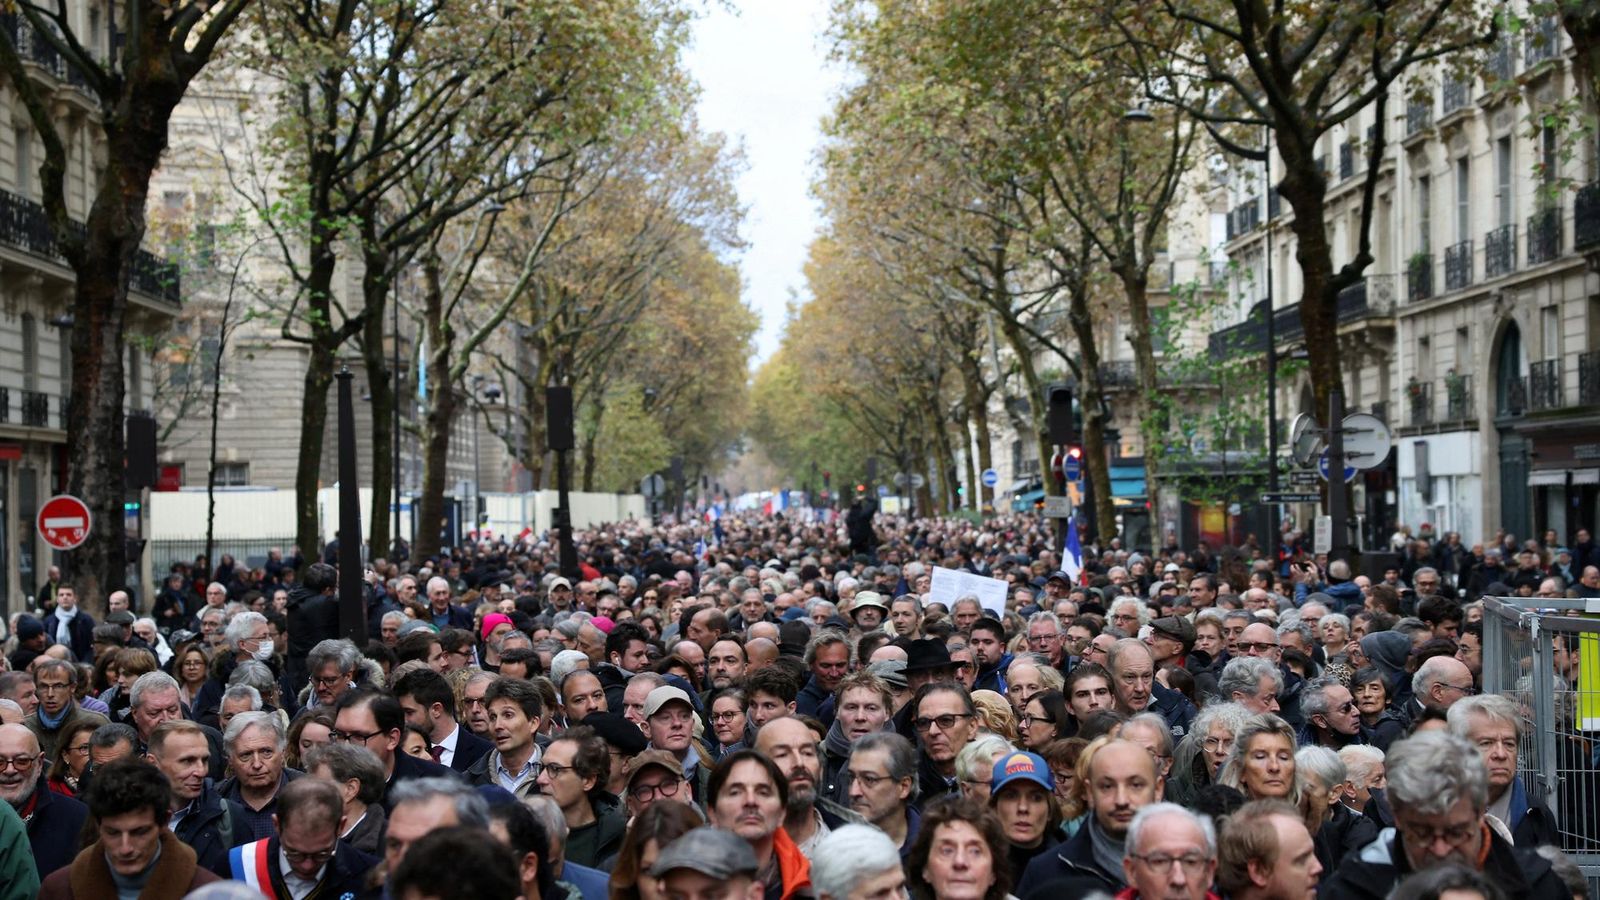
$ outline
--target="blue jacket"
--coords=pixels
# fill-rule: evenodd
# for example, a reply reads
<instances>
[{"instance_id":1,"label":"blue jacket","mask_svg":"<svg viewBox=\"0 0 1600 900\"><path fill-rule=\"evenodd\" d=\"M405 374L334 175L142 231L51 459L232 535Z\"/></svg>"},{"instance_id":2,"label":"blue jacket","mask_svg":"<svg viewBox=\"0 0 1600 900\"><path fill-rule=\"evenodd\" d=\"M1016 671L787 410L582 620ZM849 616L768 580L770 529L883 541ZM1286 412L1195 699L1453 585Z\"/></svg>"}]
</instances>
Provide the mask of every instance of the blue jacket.
<instances>
[{"instance_id":1,"label":"blue jacket","mask_svg":"<svg viewBox=\"0 0 1600 900\"><path fill-rule=\"evenodd\" d=\"M29 801L34 803L32 817L27 823L27 831L40 881L58 869L70 865L79 849L79 836L88 814L87 806L78 800L50 790L41 776Z\"/></svg>"},{"instance_id":2,"label":"blue jacket","mask_svg":"<svg viewBox=\"0 0 1600 900\"><path fill-rule=\"evenodd\" d=\"M192 809L179 823L173 834L195 851L198 865L225 879L230 877L228 852L231 848L261 838L252 829L245 811L238 803L224 798L218 793L212 780L207 777Z\"/></svg>"},{"instance_id":3,"label":"blue jacket","mask_svg":"<svg viewBox=\"0 0 1600 900\"><path fill-rule=\"evenodd\" d=\"M577 889L583 900L609 900L609 874L601 870L575 864L571 862L564 862L560 879Z\"/></svg>"},{"instance_id":4,"label":"blue jacket","mask_svg":"<svg viewBox=\"0 0 1600 900\"><path fill-rule=\"evenodd\" d=\"M1157 682L1153 684L1149 710L1158 713L1167 721L1175 744L1189 733L1197 711L1184 695Z\"/></svg>"},{"instance_id":5,"label":"blue jacket","mask_svg":"<svg viewBox=\"0 0 1600 900\"><path fill-rule=\"evenodd\" d=\"M835 717L834 698L817 683L815 675L811 675L796 697L796 712L801 715L815 716L825 727L830 727Z\"/></svg>"},{"instance_id":6,"label":"blue jacket","mask_svg":"<svg viewBox=\"0 0 1600 900\"><path fill-rule=\"evenodd\" d=\"M1005 673L1014 660L1013 655L1008 653L1003 655L994 667L980 670L977 675L974 684L973 690L990 690L999 694L1003 697L1007 695L1007 684L1005 680Z\"/></svg>"}]
</instances>

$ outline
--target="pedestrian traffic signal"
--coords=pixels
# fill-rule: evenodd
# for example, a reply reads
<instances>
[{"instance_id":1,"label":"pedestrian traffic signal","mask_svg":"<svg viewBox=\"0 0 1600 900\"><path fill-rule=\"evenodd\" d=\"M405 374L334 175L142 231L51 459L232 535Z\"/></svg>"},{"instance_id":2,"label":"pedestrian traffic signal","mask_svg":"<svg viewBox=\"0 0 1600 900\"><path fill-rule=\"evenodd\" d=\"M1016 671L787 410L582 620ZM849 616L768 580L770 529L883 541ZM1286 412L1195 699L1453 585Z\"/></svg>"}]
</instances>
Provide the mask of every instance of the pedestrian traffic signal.
<instances>
[{"instance_id":1,"label":"pedestrian traffic signal","mask_svg":"<svg viewBox=\"0 0 1600 900\"><path fill-rule=\"evenodd\" d=\"M1046 421L1049 439L1052 444L1063 445L1074 443L1077 439L1077 429L1073 414L1073 393L1071 388L1063 384L1052 384L1046 388Z\"/></svg>"}]
</instances>

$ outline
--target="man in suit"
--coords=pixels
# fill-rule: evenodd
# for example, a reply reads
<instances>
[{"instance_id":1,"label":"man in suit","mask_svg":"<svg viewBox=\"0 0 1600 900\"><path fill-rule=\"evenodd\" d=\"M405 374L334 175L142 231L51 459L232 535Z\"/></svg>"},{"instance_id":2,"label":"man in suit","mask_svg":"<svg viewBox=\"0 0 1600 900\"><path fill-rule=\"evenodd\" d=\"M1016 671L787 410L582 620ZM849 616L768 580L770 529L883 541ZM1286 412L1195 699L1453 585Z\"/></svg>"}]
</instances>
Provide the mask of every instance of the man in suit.
<instances>
[{"instance_id":1,"label":"man in suit","mask_svg":"<svg viewBox=\"0 0 1600 900\"><path fill-rule=\"evenodd\" d=\"M436 672L424 669L408 673L395 683L394 691L408 723L422 728L428 735L435 761L457 772L464 773L476 762L488 754L492 746L488 741L460 727L455 717L453 692L446 680Z\"/></svg>"},{"instance_id":2,"label":"man in suit","mask_svg":"<svg viewBox=\"0 0 1600 900\"><path fill-rule=\"evenodd\" d=\"M341 696L335 708L335 726L330 735L334 742L358 744L371 749L383 764L386 784L383 801L386 813L392 812L394 791L397 785L409 780L431 777L446 777L459 781L460 775L445 766L419 759L403 752L401 748L405 724L403 708L393 694L378 689L367 688L350 691Z\"/></svg>"},{"instance_id":3,"label":"man in suit","mask_svg":"<svg viewBox=\"0 0 1600 900\"><path fill-rule=\"evenodd\" d=\"M427 582L427 590L430 607L429 612L433 624L439 628L462 628L470 631L473 627L473 617L471 612L464 607L452 604L453 590L448 579L436 575Z\"/></svg>"},{"instance_id":4,"label":"man in suit","mask_svg":"<svg viewBox=\"0 0 1600 900\"><path fill-rule=\"evenodd\" d=\"M78 662L94 662L93 633L96 623L94 619L78 607L78 602L74 589L69 585L60 585L56 591L56 609L43 618L45 632L50 643L66 645Z\"/></svg>"},{"instance_id":5,"label":"man in suit","mask_svg":"<svg viewBox=\"0 0 1600 900\"><path fill-rule=\"evenodd\" d=\"M362 852L340 839L344 818L342 795L332 782L308 777L286 786L280 794L274 820L276 835L233 848L229 853L230 877L268 895L284 898L310 896L335 898L363 894L367 875L379 859Z\"/></svg>"}]
</instances>

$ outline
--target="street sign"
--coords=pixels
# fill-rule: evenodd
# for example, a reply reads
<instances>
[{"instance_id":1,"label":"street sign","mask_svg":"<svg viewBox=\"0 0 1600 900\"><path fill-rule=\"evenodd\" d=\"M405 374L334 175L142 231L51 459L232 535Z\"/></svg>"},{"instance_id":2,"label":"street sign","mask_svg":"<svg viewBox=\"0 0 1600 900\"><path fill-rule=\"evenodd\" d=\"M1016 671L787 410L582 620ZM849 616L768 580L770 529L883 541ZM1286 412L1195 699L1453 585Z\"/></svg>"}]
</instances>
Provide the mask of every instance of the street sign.
<instances>
[{"instance_id":1,"label":"street sign","mask_svg":"<svg viewBox=\"0 0 1600 900\"><path fill-rule=\"evenodd\" d=\"M980 479L983 485L990 488L994 487L999 483L1000 477L998 471L993 468L986 468L981 474Z\"/></svg>"},{"instance_id":2,"label":"street sign","mask_svg":"<svg viewBox=\"0 0 1600 900\"><path fill-rule=\"evenodd\" d=\"M90 510L82 500L72 495L57 495L49 500L40 508L37 518L37 525L40 535L49 546L57 550L70 550L82 544L88 536L92 520Z\"/></svg>"},{"instance_id":3,"label":"street sign","mask_svg":"<svg viewBox=\"0 0 1600 900\"><path fill-rule=\"evenodd\" d=\"M641 494L650 499L655 499L663 495L665 491L665 481L660 474L652 474L643 479L640 484Z\"/></svg>"},{"instance_id":4,"label":"street sign","mask_svg":"<svg viewBox=\"0 0 1600 900\"><path fill-rule=\"evenodd\" d=\"M1296 485L1314 485L1318 484L1320 477L1318 472L1310 470L1297 470L1288 473L1290 483Z\"/></svg>"},{"instance_id":5,"label":"street sign","mask_svg":"<svg viewBox=\"0 0 1600 900\"><path fill-rule=\"evenodd\" d=\"M1318 457L1317 470L1318 474L1324 481L1328 480L1328 456L1326 450ZM1344 476L1344 481L1347 483L1353 481L1359 471L1355 466L1351 465L1347 462L1345 467Z\"/></svg>"},{"instance_id":6,"label":"street sign","mask_svg":"<svg viewBox=\"0 0 1600 900\"><path fill-rule=\"evenodd\" d=\"M1068 481L1076 481L1080 480L1082 473L1082 464L1081 459L1069 455L1064 462L1063 467L1064 478Z\"/></svg>"},{"instance_id":7,"label":"street sign","mask_svg":"<svg viewBox=\"0 0 1600 900\"><path fill-rule=\"evenodd\" d=\"M926 481L925 477L918 473L906 473L902 472L896 474L893 478L894 484L901 487L909 486L914 489L920 489L925 485Z\"/></svg>"},{"instance_id":8,"label":"street sign","mask_svg":"<svg viewBox=\"0 0 1600 900\"><path fill-rule=\"evenodd\" d=\"M1319 502L1321 498L1320 493L1308 492L1264 492L1260 494L1260 503L1265 505L1297 503L1312 503Z\"/></svg>"},{"instance_id":9,"label":"street sign","mask_svg":"<svg viewBox=\"0 0 1600 900\"><path fill-rule=\"evenodd\" d=\"M879 485L876 490L877 494L880 498L889 496L890 491L887 485Z\"/></svg>"},{"instance_id":10,"label":"street sign","mask_svg":"<svg viewBox=\"0 0 1600 900\"><path fill-rule=\"evenodd\" d=\"M1319 554L1332 552L1332 517L1326 515L1316 516L1314 522L1314 531L1313 552Z\"/></svg>"},{"instance_id":11,"label":"street sign","mask_svg":"<svg viewBox=\"0 0 1600 900\"><path fill-rule=\"evenodd\" d=\"M1359 469L1375 468L1386 460L1392 446L1392 436L1388 427L1382 420L1370 414L1358 413L1346 416L1342 423L1345 463Z\"/></svg>"},{"instance_id":12,"label":"street sign","mask_svg":"<svg viewBox=\"0 0 1600 900\"><path fill-rule=\"evenodd\" d=\"M1071 499L1064 496L1045 496L1044 501L1044 515L1049 518L1069 518L1072 514Z\"/></svg>"},{"instance_id":13,"label":"street sign","mask_svg":"<svg viewBox=\"0 0 1600 900\"><path fill-rule=\"evenodd\" d=\"M1309 465L1322 445L1323 435L1314 418L1308 414L1302 413L1295 418L1291 428L1290 444L1292 456L1297 464L1304 466Z\"/></svg>"}]
</instances>

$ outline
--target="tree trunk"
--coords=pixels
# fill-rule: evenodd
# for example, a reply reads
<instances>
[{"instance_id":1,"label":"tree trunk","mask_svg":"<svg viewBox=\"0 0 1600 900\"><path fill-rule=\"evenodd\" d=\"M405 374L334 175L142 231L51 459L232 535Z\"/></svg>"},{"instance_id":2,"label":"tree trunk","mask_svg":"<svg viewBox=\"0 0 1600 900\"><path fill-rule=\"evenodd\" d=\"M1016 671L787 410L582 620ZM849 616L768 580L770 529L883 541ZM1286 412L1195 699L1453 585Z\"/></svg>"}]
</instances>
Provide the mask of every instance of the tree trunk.
<instances>
[{"instance_id":1,"label":"tree trunk","mask_svg":"<svg viewBox=\"0 0 1600 900\"><path fill-rule=\"evenodd\" d=\"M1069 287L1069 322L1080 349L1082 377L1080 381L1083 416L1083 466L1088 482L1101 488L1094 493L1096 532L1087 539L1103 547L1116 534L1115 511L1110 489L1108 454L1104 436L1103 389L1100 378L1098 349L1094 338L1086 286L1075 284ZM1147 449L1146 460L1151 459Z\"/></svg>"},{"instance_id":2,"label":"tree trunk","mask_svg":"<svg viewBox=\"0 0 1600 900\"><path fill-rule=\"evenodd\" d=\"M1560 6L1563 25L1573 43L1576 61L1580 76L1587 82L1589 98L1600 98L1600 3L1593 0L1563 0Z\"/></svg>"},{"instance_id":3,"label":"tree trunk","mask_svg":"<svg viewBox=\"0 0 1600 900\"><path fill-rule=\"evenodd\" d=\"M390 367L390 354L385 351L385 308L390 282L380 274L374 274L378 267L387 268L387 260L377 260L368 252L367 273L363 284L366 314L362 348L370 401L371 486L372 493L369 541L372 558L388 557L391 544L391 508L395 473L393 468L394 432L394 412L398 401L394 381L395 374Z\"/></svg>"},{"instance_id":4,"label":"tree trunk","mask_svg":"<svg viewBox=\"0 0 1600 900\"><path fill-rule=\"evenodd\" d=\"M1033 360L1033 349L1021 328L1010 320L1002 320L1002 331L1012 349L1027 388L1030 413L1028 423L1032 429L1038 452L1041 479L1046 493L1053 496L1064 496L1064 488L1053 475L1050 465L1053 449L1045 424L1043 385Z\"/></svg>"},{"instance_id":5,"label":"tree trunk","mask_svg":"<svg viewBox=\"0 0 1600 900\"><path fill-rule=\"evenodd\" d=\"M595 492L595 477L597 469L597 440L601 420L604 414L604 404L597 401L594 405L594 425L585 431L581 449L582 466L581 471L581 490L585 492Z\"/></svg>"},{"instance_id":6,"label":"tree trunk","mask_svg":"<svg viewBox=\"0 0 1600 900\"><path fill-rule=\"evenodd\" d=\"M423 481L418 505L416 537L412 557L421 560L437 554L440 548L441 524L444 518L444 499L453 422L458 402L455 386L449 376L454 332L443 319L443 298L437 268L425 264L424 326L427 332L428 369L437 374L428 384L422 437Z\"/></svg>"},{"instance_id":7,"label":"tree trunk","mask_svg":"<svg viewBox=\"0 0 1600 900\"><path fill-rule=\"evenodd\" d=\"M1303 324L1315 409L1320 417L1325 417L1331 390L1342 382L1337 336L1337 297L1331 248L1324 219L1326 181L1307 159L1305 166L1297 166L1285 155L1286 175L1280 187L1281 194L1295 212L1291 227L1297 239L1296 255L1303 286L1298 310Z\"/></svg>"},{"instance_id":8,"label":"tree trunk","mask_svg":"<svg viewBox=\"0 0 1600 900\"><path fill-rule=\"evenodd\" d=\"M964 400L975 435L977 462L977 471L984 471L992 467L992 442L987 404L991 391L985 390L977 347L962 353L959 368L963 386ZM968 453L968 480L973 492L974 510L992 507L995 489L980 484L972 470L971 453Z\"/></svg>"},{"instance_id":9,"label":"tree trunk","mask_svg":"<svg viewBox=\"0 0 1600 900\"><path fill-rule=\"evenodd\" d=\"M984 510L985 502L982 498L987 494L992 496L992 492L980 493L980 487L979 470L973 452L964 453L966 483L968 487L966 507L975 511ZM975 419L969 419L962 427L962 433L967 442L969 449L974 439L974 433L976 429Z\"/></svg>"},{"instance_id":10,"label":"tree trunk","mask_svg":"<svg viewBox=\"0 0 1600 900\"><path fill-rule=\"evenodd\" d=\"M1126 296L1130 321L1127 339L1133 350L1136 376L1138 383L1138 421L1144 421L1152 406L1159 390L1159 372L1154 356L1150 327L1150 315L1147 295L1148 269L1146 265L1135 269L1129 269L1119 272ZM1159 500L1158 469L1158 455L1147 448L1143 454L1145 474L1146 495L1153 518L1159 519L1161 507ZM1108 480L1099 483L1105 485L1105 508L1111 508ZM1107 466L1103 450L1095 455L1100 466ZM1103 532L1108 526L1103 520L1100 526Z\"/></svg>"},{"instance_id":11,"label":"tree trunk","mask_svg":"<svg viewBox=\"0 0 1600 900\"><path fill-rule=\"evenodd\" d=\"M317 493L321 485L320 477L328 404L328 393L333 381L335 362L335 350L319 338L308 346L309 354L303 384L301 431L296 478L296 540L307 562L321 560L322 543L320 539ZM360 540L360 536L343 536L343 538Z\"/></svg>"}]
</instances>

